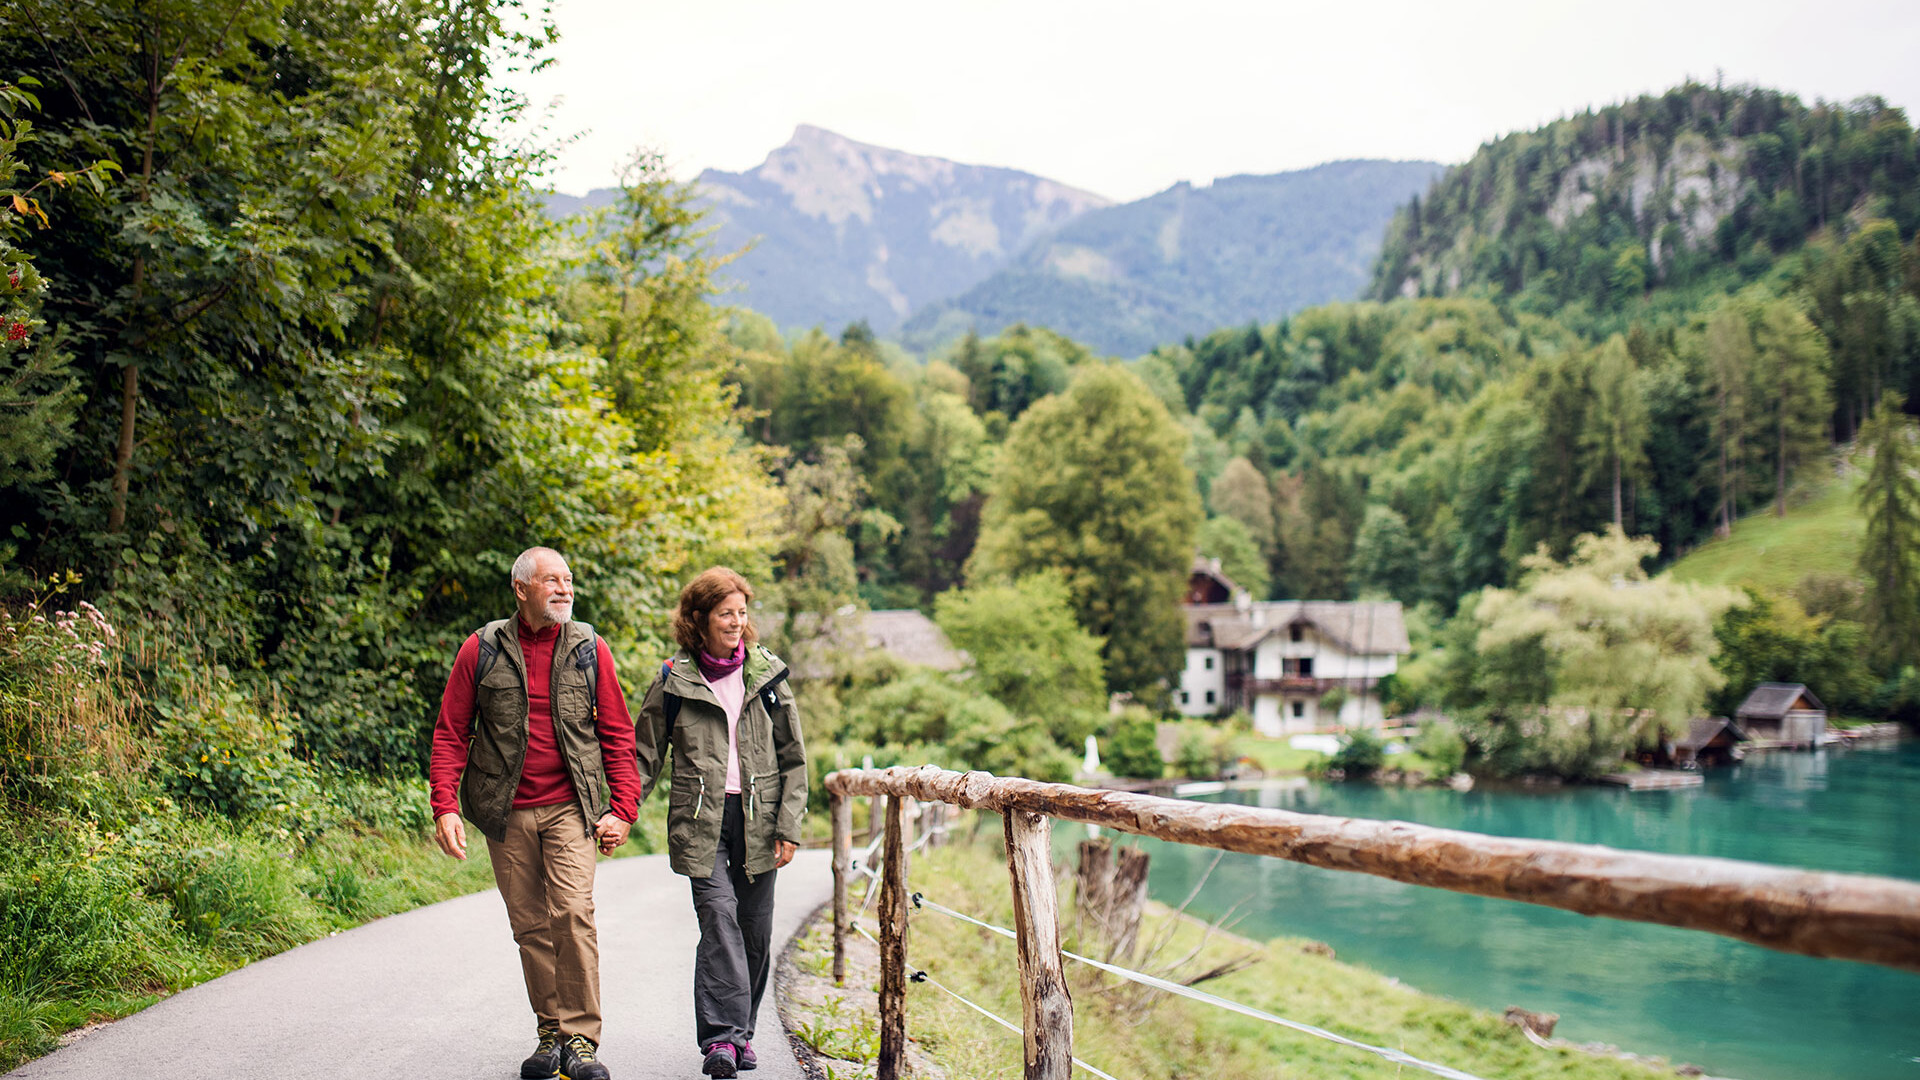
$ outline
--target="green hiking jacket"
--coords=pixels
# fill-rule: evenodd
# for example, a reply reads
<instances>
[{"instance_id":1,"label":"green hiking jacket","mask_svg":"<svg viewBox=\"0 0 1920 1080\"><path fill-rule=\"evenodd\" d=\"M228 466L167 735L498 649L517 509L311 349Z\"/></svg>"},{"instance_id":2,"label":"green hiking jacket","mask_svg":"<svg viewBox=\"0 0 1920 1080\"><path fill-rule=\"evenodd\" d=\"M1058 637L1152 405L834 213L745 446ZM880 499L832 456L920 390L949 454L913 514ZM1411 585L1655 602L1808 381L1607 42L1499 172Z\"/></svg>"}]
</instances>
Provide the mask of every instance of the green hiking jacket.
<instances>
[{"instance_id":1,"label":"green hiking jacket","mask_svg":"<svg viewBox=\"0 0 1920 1080\"><path fill-rule=\"evenodd\" d=\"M726 715L686 649L672 659L669 673L657 673L645 695L636 725L636 749L644 803L662 774L667 744L671 744L671 780L668 798L668 855L673 871L694 878L707 878L714 868L724 808L728 741ZM757 643L749 647L743 673L745 693L737 733L745 827L746 871L751 877L775 869L774 840L799 842L808 799L808 771L801 727L785 663ZM669 733L665 706L667 693L678 697L681 703Z\"/></svg>"}]
</instances>

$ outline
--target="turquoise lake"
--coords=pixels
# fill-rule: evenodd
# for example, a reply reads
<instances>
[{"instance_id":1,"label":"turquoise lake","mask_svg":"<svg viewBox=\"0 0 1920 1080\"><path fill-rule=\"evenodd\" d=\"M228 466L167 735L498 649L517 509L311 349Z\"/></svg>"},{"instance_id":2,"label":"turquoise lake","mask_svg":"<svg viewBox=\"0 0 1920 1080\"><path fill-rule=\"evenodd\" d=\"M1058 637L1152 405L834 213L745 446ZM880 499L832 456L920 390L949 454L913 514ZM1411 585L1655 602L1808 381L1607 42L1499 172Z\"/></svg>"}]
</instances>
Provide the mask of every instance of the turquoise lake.
<instances>
[{"instance_id":1,"label":"turquoise lake","mask_svg":"<svg viewBox=\"0 0 1920 1080\"><path fill-rule=\"evenodd\" d=\"M1920 1080L1920 975L1857 963L1785 955L1705 933L1588 917L1526 904L1469 896L1266 858L1227 854L1189 910L1210 919L1234 910L1236 932L1251 937L1296 936L1325 941L1347 962L1362 964L1410 985L1498 1012L1510 1005L1562 1014L1556 1035L1696 1064L1713 1076L1760 1080ZM1562 840L1681 855L1699 855L1920 880L1920 742L1803 753L1756 754L1735 768L1708 772L1705 787L1661 793L1583 786L1548 791L1483 788L1468 792L1293 781L1208 797L1298 811L1403 821L1498 835ZM1150 888L1155 899L1178 905L1213 860L1215 851L1142 840L1151 853Z\"/></svg>"}]
</instances>

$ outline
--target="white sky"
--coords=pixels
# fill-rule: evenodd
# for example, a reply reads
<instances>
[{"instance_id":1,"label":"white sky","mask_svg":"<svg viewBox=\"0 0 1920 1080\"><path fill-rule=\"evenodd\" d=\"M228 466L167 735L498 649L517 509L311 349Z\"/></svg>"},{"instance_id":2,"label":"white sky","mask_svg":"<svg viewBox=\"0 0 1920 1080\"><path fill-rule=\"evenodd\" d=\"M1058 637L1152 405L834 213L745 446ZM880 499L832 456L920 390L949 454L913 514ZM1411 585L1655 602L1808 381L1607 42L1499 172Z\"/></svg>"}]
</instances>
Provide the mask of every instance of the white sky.
<instances>
[{"instance_id":1,"label":"white sky","mask_svg":"<svg viewBox=\"0 0 1920 1080\"><path fill-rule=\"evenodd\" d=\"M546 115L548 137L576 136L561 149L555 187L574 193L613 183L616 165L640 144L660 150L683 178L709 167L738 171L754 167L803 121L873 144L965 162L1019 168L1122 201L1143 197L1179 181L1281 171L1351 157L1463 161L1487 138L1695 78L1757 83L1813 99L1846 100L1871 92L1909 109L1920 101L1920 4L1909 0L1619 0L1585 5L1532 0L1379 3L1277 0L1101 0L949 0L552 0L562 37L549 70L513 80Z\"/></svg>"}]
</instances>

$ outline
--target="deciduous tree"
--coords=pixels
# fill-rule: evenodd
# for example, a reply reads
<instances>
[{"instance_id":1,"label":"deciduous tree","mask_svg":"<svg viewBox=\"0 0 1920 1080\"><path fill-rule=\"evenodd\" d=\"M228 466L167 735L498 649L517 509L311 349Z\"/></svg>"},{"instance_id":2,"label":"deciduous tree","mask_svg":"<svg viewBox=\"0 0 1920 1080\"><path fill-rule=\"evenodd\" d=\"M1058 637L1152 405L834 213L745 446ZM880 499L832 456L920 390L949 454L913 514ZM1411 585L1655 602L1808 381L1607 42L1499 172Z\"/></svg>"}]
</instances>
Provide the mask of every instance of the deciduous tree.
<instances>
[{"instance_id":1,"label":"deciduous tree","mask_svg":"<svg viewBox=\"0 0 1920 1080\"><path fill-rule=\"evenodd\" d=\"M1011 428L969 572L970 582L1019 577L1050 568L1062 573L1082 626L1104 641L1108 687L1158 697L1180 665L1184 627L1178 606L1192 558L1201 512L1191 472L1185 467L1186 434L1149 389L1122 368L1102 365L1083 369L1064 394L1038 402Z\"/></svg>"}]
</instances>

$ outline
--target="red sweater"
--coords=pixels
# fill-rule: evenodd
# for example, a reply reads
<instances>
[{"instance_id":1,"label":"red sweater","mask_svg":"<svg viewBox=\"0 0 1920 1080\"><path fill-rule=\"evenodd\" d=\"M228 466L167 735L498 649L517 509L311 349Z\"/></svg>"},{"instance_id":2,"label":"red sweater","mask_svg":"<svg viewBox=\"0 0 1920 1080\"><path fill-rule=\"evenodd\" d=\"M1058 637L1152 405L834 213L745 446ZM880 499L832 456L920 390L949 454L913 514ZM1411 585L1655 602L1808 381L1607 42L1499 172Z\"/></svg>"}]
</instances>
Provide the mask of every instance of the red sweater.
<instances>
[{"instance_id":1,"label":"red sweater","mask_svg":"<svg viewBox=\"0 0 1920 1080\"><path fill-rule=\"evenodd\" d=\"M527 661L528 744L513 804L515 809L562 804L577 797L556 742L548 687L558 626L532 632L516 617L520 648ZM475 673L479 648L477 635L469 635L459 650L443 696L442 707L435 727L429 765L431 812L435 818L458 811L457 789L466 763L475 704ZM596 726L614 814L629 823L636 820L641 787L636 765L634 728L606 641L596 637L598 655Z\"/></svg>"}]
</instances>

